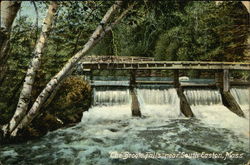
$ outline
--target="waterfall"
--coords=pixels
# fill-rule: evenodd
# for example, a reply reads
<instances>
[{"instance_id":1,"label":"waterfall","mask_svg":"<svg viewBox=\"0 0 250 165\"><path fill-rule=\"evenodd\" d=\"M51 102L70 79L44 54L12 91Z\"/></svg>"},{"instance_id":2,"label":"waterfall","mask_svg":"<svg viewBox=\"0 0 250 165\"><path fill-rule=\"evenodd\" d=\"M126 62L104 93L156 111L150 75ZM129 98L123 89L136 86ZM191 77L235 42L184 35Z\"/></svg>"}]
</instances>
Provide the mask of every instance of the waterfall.
<instances>
[{"instance_id":1,"label":"waterfall","mask_svg":"<svg viewBox=\"0 0 250 165\"><path fill-rule=\"evenodd\" d=\"M139 89L137 90L142 99L144 104L159 104L157 105L168 104L173 105L178 103L178 96L175 90L176 89L163 89L165 90L157 89Z\"/></svg>"},{"instance_id":2,"label":"waterfall","mask_svg":"<svg viewBox=\"0 0 250 165\"><path fill-rule=\"evenodd\" d=\"M120 105L129 104L130 100L129 90L128 89L126 90L94 90L94 105Z\"/></svg>"},{"instance_id":3,"label":"waterfall","mask_svg":"<svg viewBox=\"0 0 250 165\"><path fill-rule=\"evenodd\" d=\"M82 123L98 123L103 121L108 122L106 121L118 120L122 120L126 119L131 118L131 98L128 89L98 89L94 89L93 93L94 99L92 107L88 110L89 111L84 112L82 119Z\"/></svg>"},{"instance_id":4,"label":"waterfall","mask_svg":"<svg viewBox=\"0 0 250 165\"><path fill-rule=\"evenodd\" d=\"M248 105L249 107L250 99L250 89L248 88L233 88L231 89L230 90L231 94L233 95L238 104L243 105Z\"/></svg>"},{"instance_id":5,"label":"waterfall","mask_svg":"<svg viewBox=\"0 0 250 165\"><path fill-rule=\"evenodd\" d=\"M185 96L186 94L187 99L196 118L200 119L201 121L207 125L211 125L211 124L216 127L220 127L230 129L244 136L248 135L249 129L249 121L246 119L238 116L225 107L222 103L221 95L219 91L220 90L210 89L188 89L184 91Z\"/></svg>"},{"instance_id":6,"label":"waterfall","mask_svg":"<svg viewBox=\"0 0 250 165\"><path fill-rule=\"evenodd\" d=\"M136 92L140 105L141 112L143 116L159 117L172 118L178 118L181 114L179 105L181 104L176 91L173 87L169 89L136 89ZM93 107L89 111L89 113L95 113L95 117L99 118L103 117L106 118L115 119L115 117L122 118L128 118L131 114L131 97L128 89L118 89L114 90L94 90L94 98ZM86 112L83 118L86 119Z\"/></svg>"},{"instance_id":7,"label":"waterfall","mask_svg":"<svg viewBox=\"0 0 250 165\"><path fill-rule=\"evenodd\" d=\"M184 91L185 96L186 94L187 99L191 106L192 105L211 105L222 104L222 101L221 96L219 92L219 90L211 89L188 89Z\"/></svg>"},{"instance_id":8,"label":"waterfall","mask_svg":"<svg viewBox=\"0 0 250 165\"><path fill-rule=\"evenodd\" d=\"M240 106L244 113L247 118L249 118L250 102L250 88L246 88L240 87L242 88L236 87L238 88L231 88L230 91L233 96L237 102Z\"/></svg>"},{"instance_id":9,"label":"waterfall","mask_svg":"<svg viewBox=\"0 0 250 165\"><path fill-rule=\"evenodd\" d=\"M170 88L168 89L137 89L137 92L141 108L142 115L160 117L172 118L176 118L180 116L181 115L180 108L180 101L177 94L176 90L174 88Z\"/></svg>"}]
</instances>

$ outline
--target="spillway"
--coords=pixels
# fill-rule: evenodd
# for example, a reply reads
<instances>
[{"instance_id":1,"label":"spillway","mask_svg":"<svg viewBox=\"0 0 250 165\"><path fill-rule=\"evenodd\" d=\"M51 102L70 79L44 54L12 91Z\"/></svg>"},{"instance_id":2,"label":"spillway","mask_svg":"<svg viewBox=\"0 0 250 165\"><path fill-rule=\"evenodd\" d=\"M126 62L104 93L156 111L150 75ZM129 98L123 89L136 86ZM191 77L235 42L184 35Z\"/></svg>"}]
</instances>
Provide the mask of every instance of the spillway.
<instances>
[{"instance_id":1,"label":"spillway","mask_svg":"<svg viewBox=\"0 0 250 165\"><path fill-rule=\"evenodd\" d=\"M137 89L137 92L141 108L142 115L160 117L165 116L163 117L170 118L177 118L183 115L181 114L180 109L180 101L177 94L176 90L174 88L170 88L168 89Z\"/></svg>"},{"instance_id":2,"label":"spillway","mask_svg":"<svg viewBox=\"0 0 250 165\"><path fill-rule=\"evenodd\" d=\"M188 90L184 90L184 94L186 95L187 99L191 106L192 105L211 105L222 104L222 101L221 96L218 90L210 89L186 89Z\"/></svg>"},{"instance_id":3,"label":"spillway","mask_svg":"<svg viewBox=\"0 0 250 165\"><path fill-rule=\"evenodd\" d=\"M230 91L233 96L237 102L240 106L246 117L247 118L249 119L250 118L249 114L250 106L250 88L238 87L233 87L235 88L231 88Z\"/></svg>"},{"instance_id":4,"label":"spillway","mask_svg":"<svg viewBox=\"0 0 250 165\"><path fill-rule=\"evenodd\" d=\"M221 95L218 89L186 89L184 92L190 105L193 112L196 118L200 119L202 122L209 126L211 126L229 129L233 131L242 136L249 136L249 120L238 116L232 112L222 104L222 100Z\"/></svg>"},{"instance_id":5,"label":"spillway","mask_svg":"<svg viewBox=\"0 0 250 165\"><path fill-rule=\"evenodd\" d=\"M128 89L126 90L94 90L94 105L120 105L129 104L130 100L129 90Z\"/></svg>"}]
</instances>

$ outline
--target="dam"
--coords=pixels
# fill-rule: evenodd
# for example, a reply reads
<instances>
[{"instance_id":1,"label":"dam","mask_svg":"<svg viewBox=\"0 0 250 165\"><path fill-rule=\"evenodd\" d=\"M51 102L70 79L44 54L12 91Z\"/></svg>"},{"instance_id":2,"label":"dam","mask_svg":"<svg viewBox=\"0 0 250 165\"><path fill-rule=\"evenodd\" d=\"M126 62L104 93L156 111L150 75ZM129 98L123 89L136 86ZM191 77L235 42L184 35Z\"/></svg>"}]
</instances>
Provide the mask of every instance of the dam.
<instances>
[{"instance_id":1,"label":"dam","mask_svg":"<svg viewBox=\"0 0 250 165\"><path fill-rule=\"evenodd\" d=\"M17 144L1 146L0 151L0 162L5 162L9 164L23 164L31 161L34 165L45 161L51 164L112 164L116 165L129 164L143 164L147 159L147 163L156 164L175 164L179 163L186 164L217 164L221 165L226 163L241 164L248 161L249 149L249 88L247 84L243 85L239 85L231 83L229 90L236 103L242 111L243 116L231 111L223 98L223 87L217 83L215 79L180 79L176 76L171 78L144 77L144 78L137 77L133 78L129 77L122 78L112 77L97 77L89 75L84 77L91 83L92 89L92 104L91 108L83 113L81 122L72 127L64 128L51 132L39 139L21 144ZM198 158L193 156L198 153L215 154L214 158ZM133 101L136 101L140 111L140 115L133 115ZM187 111L183 111L183 103L188 106L192 115L188 116ZM232 154L237 154L241 154L241 158L237 159L232 159ZM179 157L173 158L168 155L179 155ZM130 155L137 155L137 158L130 158Z\"/></svg>"}]
</instances>

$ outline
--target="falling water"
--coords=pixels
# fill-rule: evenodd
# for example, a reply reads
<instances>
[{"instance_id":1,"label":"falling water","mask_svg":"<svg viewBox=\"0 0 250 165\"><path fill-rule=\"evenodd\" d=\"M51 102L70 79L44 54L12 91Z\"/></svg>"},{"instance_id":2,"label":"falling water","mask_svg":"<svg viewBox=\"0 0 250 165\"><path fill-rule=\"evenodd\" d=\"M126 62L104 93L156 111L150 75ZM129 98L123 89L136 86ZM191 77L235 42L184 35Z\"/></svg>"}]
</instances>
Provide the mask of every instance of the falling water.
<instances>
[{"instance_id":1,"label":"falling water","mask_svg":"<svg viewBox=\"0 0 250 165\"><path fill-rule=\"evenodd\" d=\"M211 125L215 127L217 127L229 129L233 131L242 136L249 137L249 120L238 116L225 107L222 103L221 95L220 94L219 90L213 89L215 90L209 89L188 89L184 91L184 92L190 105L194 115L207 125Z\"/></svg>"},{"instance_id":2,"label":"falling water","mask_svg":"<svg viewBox=\"0 0 250 165\"><path fill-rule=\"evenodd\" d=\"M250 102L250 88L242 88L236 87L238 88L231 88L230 91L233 96L237 102L240 106L244 113L247 118L249 119Z\"/></svg>"},{"instance_id":3,"label":"falling water","mask_svg":"<svg viewBox=\"0 0 250 165\"><path fill-rule=\"evenodd\" d=\"M172 89L138 89L137 91L139 96L142 98L143 102L141 103L146 104L164 105L168 104L170 105L174 105L179 103L179 98L178 98L176 90L172 88Z\"/></svg>"},{"instance_id":4,"label":"falling water","mask_svg":"<svg viewBox=\"0 0 250 165\"><path fill-rule=\"evenodd\" d=\"M188 101L191 105L212 105L221 104L222 102L221 96L219 91L218 90L208 89L188 89L184 91L184 93L187 97Z\"/></svg>"},{"instance_id":5,"label":"falling water","mask_svg":"<svg viewBox=\"0 0 250 165\"><path fill-rule=\"evenodd\" d=\"M121 105L128 104L130 100L129 90L99 90L94 90L94 105Z\"/></svg>"},{"instance_id":6,"label":"falling water","mask_svg":"<svg viewBox=\"0 0 250 165\"><path fill-rule=\"evenodd\" d=\"M174 88L171 88L167 89L137 89L138 97L140 102L142 114L148 116L154 116L158 117L160 116L164 116L168 118L178 118L181 114L179 105L180 101L177 94L176 90Z\"/></svg>"}]
</instances>

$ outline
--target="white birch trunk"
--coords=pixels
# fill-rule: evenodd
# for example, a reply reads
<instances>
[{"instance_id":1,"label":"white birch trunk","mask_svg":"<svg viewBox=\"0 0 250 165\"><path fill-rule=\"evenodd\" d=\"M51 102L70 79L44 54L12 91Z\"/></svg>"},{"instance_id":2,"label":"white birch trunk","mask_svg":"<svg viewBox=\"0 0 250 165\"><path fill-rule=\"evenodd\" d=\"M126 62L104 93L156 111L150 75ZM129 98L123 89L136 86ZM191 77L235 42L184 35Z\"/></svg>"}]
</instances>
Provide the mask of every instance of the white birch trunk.
<instances>
[{"instance_id":1,"label":"white birch trunk","mask_svg":"<svg viewBox=\"0 0 250 165\"><path fill-rule=\"evenodd\" d=\"M15 19L18 11L19 11L21 4L21 2L13 1L1 1L0 4L1 9L0 12L1 21L0 24L0 85L1 85L5 75L7 69L6 64L9 56L9 52L8 54L10 44L9 41L11 29L13 22Z\"/></svg>"},{"instance_id":2,"label":"white birch trunk","mask_svg":"<svg viewBox=\"0 0 250 165\"><path fill-rule=\"evenodd\" d=\"M48 38L48 34L52 26L52 24L57 8L57 3L52 1L50 4L43 24L42 31L38 40L33 54L34 54L33 59L32 59L28 69L26 75L22 90L20 94L20 95L17 107L15 113L10 122L8 128L4 131L12 132L19 123L23 118L27 112L29 101L30 103L31 94L35 76L38 69L39 69L41 56L42 56L42 52L47 38Z\"/></svg>"},{"instance_id":3,"label":"white birch trunk","mask_svg":"<svg viewBox=\"0 0 250 165\"><path fill-rule=\"evenodd\" d=\"M100 24L93 33L88 41L84 46L82 50L81 50L72 57L64 66L61 71L58 72L49 82L37 98L30 110L21 122L11 134L11 136L16 136L18 131L29 124L39 113L39 111L46 100L57 86L62 80L68 72L70 72L83 56L101 40L107 32L111 31L112 27L116 24L117 24L120 19L127 13L127 11L122 13L121 16L116 19L116 21L109 26L106 26L111 17L116 11L120 5L121 5L122 1L118 1L113 5L112 6L107 12L100 23Z\"/></svg>"},{"instance_id":4,"label":"white birch trunk","mask_svg":"<svg viewBox=\"0 0 250 165\"><path fill-rule=\"evenodd\" d=\"M0 10L1 14L1 28L3 28L7 30L8 31L12 30L11 29L11 27L16 16L18 11L20 8L21 2L13 1L1 1L1 12Z\"/></svg>"}]
</instances>

